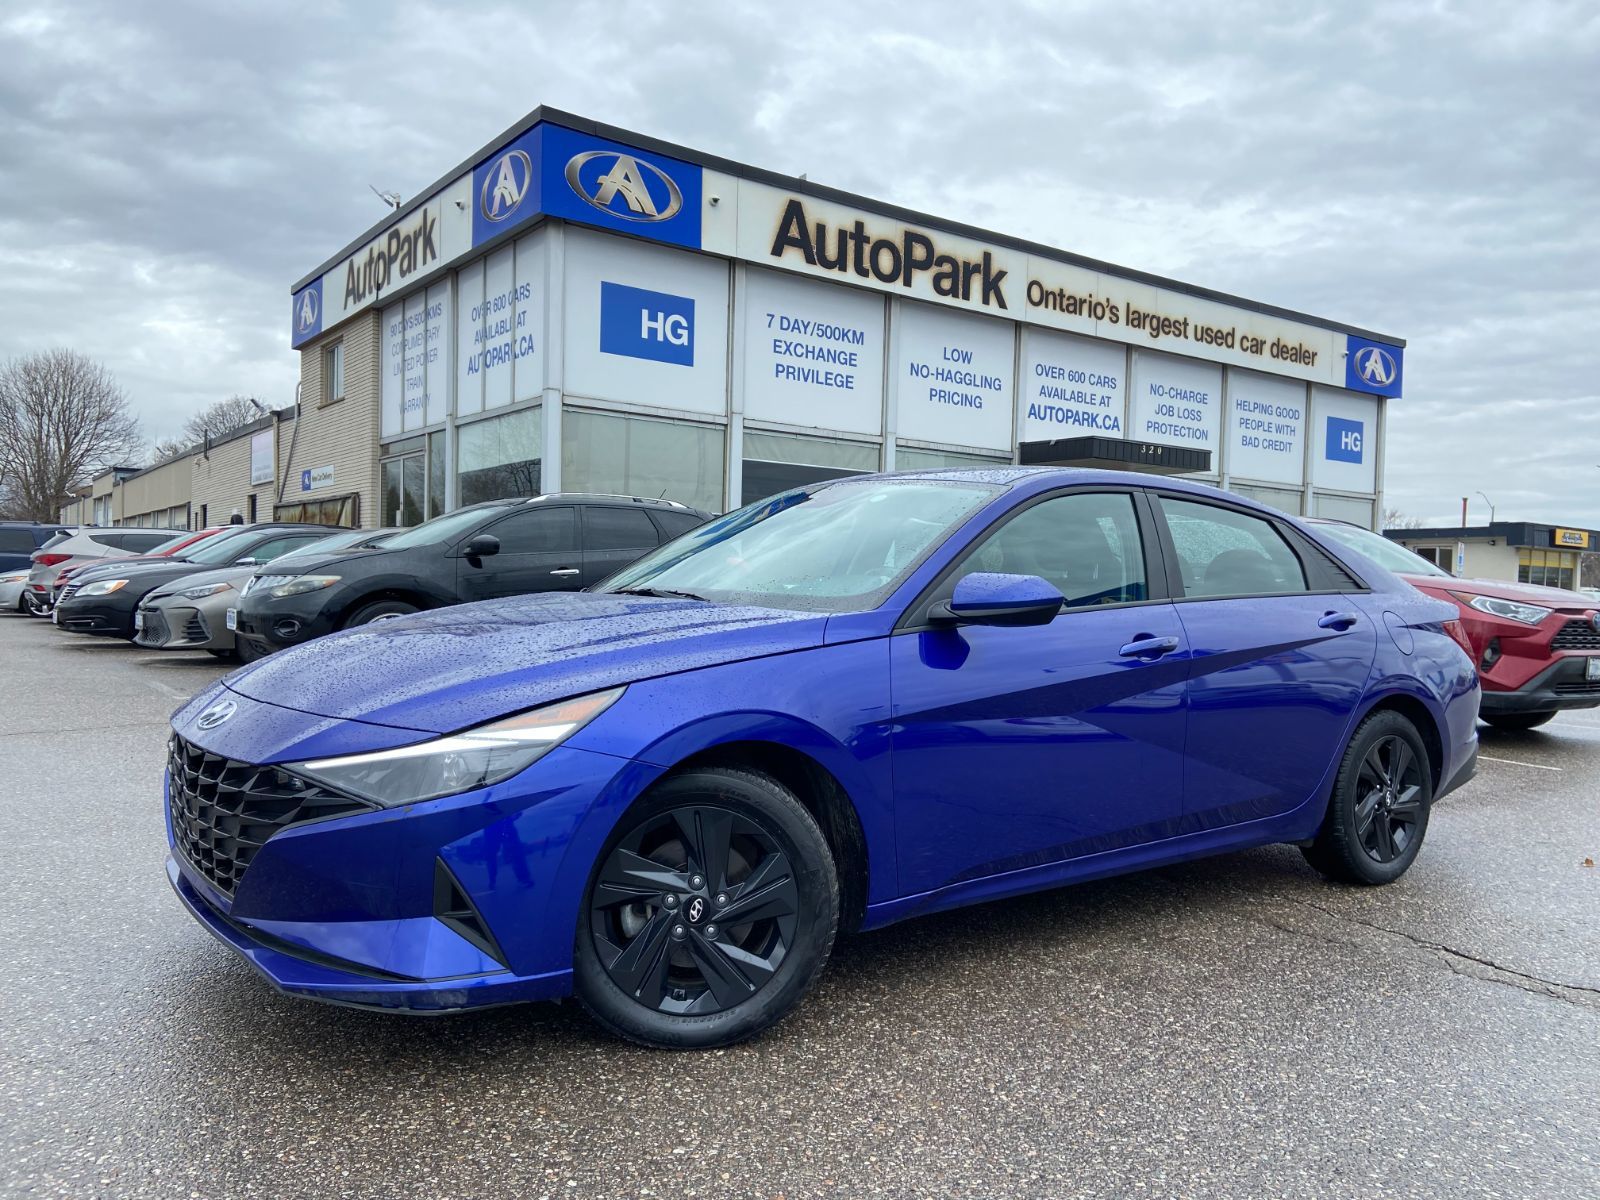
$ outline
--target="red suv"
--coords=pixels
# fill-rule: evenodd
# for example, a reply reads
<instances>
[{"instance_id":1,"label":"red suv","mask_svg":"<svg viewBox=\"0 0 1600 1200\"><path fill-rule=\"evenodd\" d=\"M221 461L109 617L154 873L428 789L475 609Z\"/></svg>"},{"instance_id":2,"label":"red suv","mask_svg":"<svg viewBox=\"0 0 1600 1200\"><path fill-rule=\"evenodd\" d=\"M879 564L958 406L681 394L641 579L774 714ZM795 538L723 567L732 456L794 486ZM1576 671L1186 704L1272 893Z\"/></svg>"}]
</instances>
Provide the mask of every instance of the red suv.
<instances>
[{"instance_id":1,"label":"red suv","mask_svg":"<svg viewBox=\"0 0 1600 1200\"><path fill-rule=\"evenodd\" d=\"M1495 728L1524 731L1546 723L1560 710L1600 706L1600 603L1576 592L1512 582L1455 577L1377 533L1337 521L1313 519L1308 522L1320 533L1366 556L1429 595L1455 603L1482 683L1481 719Z\"/></svg>"}]
</instances>

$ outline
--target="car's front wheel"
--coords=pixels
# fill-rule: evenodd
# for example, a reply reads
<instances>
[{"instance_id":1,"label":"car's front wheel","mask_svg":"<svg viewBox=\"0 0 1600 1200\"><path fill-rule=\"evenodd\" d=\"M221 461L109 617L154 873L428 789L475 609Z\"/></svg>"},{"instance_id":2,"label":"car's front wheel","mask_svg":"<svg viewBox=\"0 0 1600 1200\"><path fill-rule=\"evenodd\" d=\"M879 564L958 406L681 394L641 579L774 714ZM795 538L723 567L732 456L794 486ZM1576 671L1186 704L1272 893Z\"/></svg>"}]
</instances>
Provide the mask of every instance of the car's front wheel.
<instances>
[{"instance_id":1,"label":"car's front wheel","mask_svg":"<svg viewBox=\"0 0 1600 1200\"><path fill-rule=\"evenodd\" d=\"M784 1017L808 991L829 958L840 916L839 883L830 850L816 821L792 792L767 775L735 768L703 768L668 777L625 817L594 868L575 941L575 988L580 999L601 1024L631 1040L660 1048L693 1049L726 1046L755 1035Z\"/></svg>"},{"instance_id":2,"label":"car's front wheel","mask_svg":"<svg viewBox=\"0 0 1600 1200\"><path fill-rule=\"evenodd\" d=\"M1556 714L1555 710L1546 712L1486 714L1480 714L1480 719L1493 728L1506 731L1525 731L1547 724Z\"/></svg>"},{"instance_id":3,"label":"car's front wheel","mask_svg":"<svg viewBox=\"0 0 1600 1200\"><path fill-rule=\"evenodd\" d=\"M417 606L405 601L394 599L385 599L366 604L356 610L344 623L344 628L352 628L370 623L374 621L412 614L419 611Z\"/></svg>"},{"instance_id":4,"label":"car's front wheel","mask_svg":"<svg viewBox=\"0 0 1600 1200\"><path fill-rule=\"evenodd\" d=\"M1386 710L1371 714L1357 729L1343 756L1322 827L1312 844L1303 851L1310 864L1329 878L1346 882L1371 885L1390 883L1405 872L1418 855L1427 827L1432 795L1432 776L1427 750L1413 724L1398 712Z\"/></svg>"}]
</instances>

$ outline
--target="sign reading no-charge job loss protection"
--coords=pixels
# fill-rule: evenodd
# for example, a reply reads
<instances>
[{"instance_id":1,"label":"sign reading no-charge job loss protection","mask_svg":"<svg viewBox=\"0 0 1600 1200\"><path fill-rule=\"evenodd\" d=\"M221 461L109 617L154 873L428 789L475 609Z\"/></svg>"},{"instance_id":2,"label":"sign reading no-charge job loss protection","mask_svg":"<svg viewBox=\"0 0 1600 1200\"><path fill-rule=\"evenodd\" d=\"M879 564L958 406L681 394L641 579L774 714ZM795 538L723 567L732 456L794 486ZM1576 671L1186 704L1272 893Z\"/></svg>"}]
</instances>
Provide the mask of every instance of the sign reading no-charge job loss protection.
<instances>
[{"instance_id":1,"label":"sign reading no-charge job loss protection","mask_svg":"<svg viewBox=\"0 0 1600 1200\"><path fill-rule=\"evenodd\" d=\"M1214 452L1219 448L1222 406L1221 397L1222 369L1216 365L1143 350L1134 353L1130 426L1127 435L1130 440L1178 446Z\"/></svg>"},{"instance_id":2,"label":"sign reading no-charge job loss protection","mask_svg":"<svg viewBox=\"0 0 1600 1200\"><path fill-rule=\"evenodd\" d=\"M745 293L744 398L746 418L873 434L881 433L884 348L884 300L875 294L751 268Z\"/></svg>"},{"instance_id":3,"label":"sign reading no-charge job loss protection","mask_svg":"<svg viewBox=\"0 0 1600 1200\"><path fill-rule=\"evenodd\" d=\"M902 438L998 450L1011 449L1015 337L1011 323L911 302L905 302L900 311L896 375L898 433Z\"/></svg>"}]
</instances>

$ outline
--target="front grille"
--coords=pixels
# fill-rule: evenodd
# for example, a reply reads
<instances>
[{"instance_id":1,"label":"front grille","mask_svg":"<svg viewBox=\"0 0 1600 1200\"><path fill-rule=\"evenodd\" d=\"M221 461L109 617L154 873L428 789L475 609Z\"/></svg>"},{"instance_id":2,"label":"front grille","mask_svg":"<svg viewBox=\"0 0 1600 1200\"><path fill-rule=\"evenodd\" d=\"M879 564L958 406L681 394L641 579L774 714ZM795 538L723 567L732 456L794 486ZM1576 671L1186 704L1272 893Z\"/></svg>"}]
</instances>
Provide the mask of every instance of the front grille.
<instances>
[{"instance_id":1,"label":"front grille","mask_svg":"<svg viewBox=\"0 0 1600 1200\"><path fill-rule=\"evenodd\" d=\"M1600 632L1586 619L1575 619L1567 621L1551 642L1551 650L1600 650Z\"/></svg>"},{"instance_id":2,"label":"front grille","mask_svg":"<svg viewBox=\"0 0 1600 1200\"><path fill-rule=\"evenodd\" d=\"M213 755L175 735L169 743L169 808L177 850L216 888L230 898L261 845L281 829L314 820L376 810L375 805L336 792L274 767L253 765Z\"/></svg>"},{"instance_id":3,"label":"front grille","mask_svg":"<svg viewBox=\"0 0 1600 1200\"><path fill-rule=\"evenodd\" d=\"M67 600L71 598L75 595L82 585L75 583L68 583L62 589L57 602L59 603Z\"/></svg>"},{"instance_id":4,"label":"front grille","mask_svg":"<svg viewBox=\"0 0 1600 1200\"><path fill-rule=\"evenodd\" d=\"M144 608L140 610L142 617L142 628L135 641L142 645L163 646L170 638L169 628L163 613L154 608Z\"/></svg>"},{"instance_id":5,"label":"front grille","mask_svg":"<svg viewBox=\"0 0 1600 1200\"><path fill-rule=\"evenodd\" d=\"M1553 689L1557 694L1568 695L1600 695L1600 680L1592 681L1564 682L1555 684Z\"/></svg>"}]
</instances>

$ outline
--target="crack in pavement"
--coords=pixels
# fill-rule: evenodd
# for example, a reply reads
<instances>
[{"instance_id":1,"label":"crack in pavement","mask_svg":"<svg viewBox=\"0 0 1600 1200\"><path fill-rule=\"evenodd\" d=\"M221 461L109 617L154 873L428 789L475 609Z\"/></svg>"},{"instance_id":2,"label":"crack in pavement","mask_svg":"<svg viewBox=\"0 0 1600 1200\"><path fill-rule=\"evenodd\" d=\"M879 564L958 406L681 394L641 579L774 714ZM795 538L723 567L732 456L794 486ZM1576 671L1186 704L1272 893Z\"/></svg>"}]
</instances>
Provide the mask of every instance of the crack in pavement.
<instances>
[{"instance_id":1,"label":"crack in pavement","mask_svg":"<svg viewBox=\"0 0 1600 1200\"><path fill-rule=\"evenodd\" d=\"M1600 1011L1600 988L1555 981L1507 967L1488 959L1400 930L1336 911L1309 900L1291 897L1291 902L1312 909L1337 922L1359 926L1403 941L1409 945L1441 955L1445 964L1453 973L1557 1000L1591 1010ZM1330 944L1352 944L1263 918L1265 924L1284 932L1304 937L1312 937Z\"/></svg>"}]
</instances>

